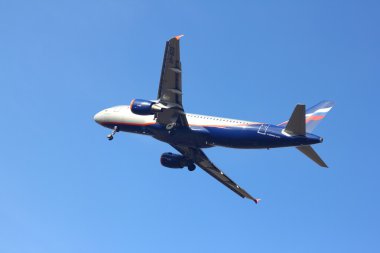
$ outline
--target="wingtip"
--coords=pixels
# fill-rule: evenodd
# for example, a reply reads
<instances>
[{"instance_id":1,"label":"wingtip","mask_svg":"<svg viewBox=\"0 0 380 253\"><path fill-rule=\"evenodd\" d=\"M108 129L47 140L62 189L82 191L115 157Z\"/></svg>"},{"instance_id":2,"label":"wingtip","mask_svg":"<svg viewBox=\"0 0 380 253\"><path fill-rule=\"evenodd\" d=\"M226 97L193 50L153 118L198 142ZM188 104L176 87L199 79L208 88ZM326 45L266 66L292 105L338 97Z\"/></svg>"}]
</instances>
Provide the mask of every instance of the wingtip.
<instances>
[{"instance_id":1,"label":"wingtip","mask_svg":"<svg viewBox=\"0 0 380 253\"><path fill-rule=\"evenodd\" d=\"M181 40L179 39L181 38L185 35L182 34L180 35L175 36L176 41L177 40Z\"/></svg>"},{"instance_id":2,"label":"wingtip","mask_svg":"<svg viewBox=\"0 0 380 253\"><path fill-rule=\"evenodd\" d=\"M253 201L257 204L262 200L259 198L254 198Z\"/></svg>"}]
</instances>

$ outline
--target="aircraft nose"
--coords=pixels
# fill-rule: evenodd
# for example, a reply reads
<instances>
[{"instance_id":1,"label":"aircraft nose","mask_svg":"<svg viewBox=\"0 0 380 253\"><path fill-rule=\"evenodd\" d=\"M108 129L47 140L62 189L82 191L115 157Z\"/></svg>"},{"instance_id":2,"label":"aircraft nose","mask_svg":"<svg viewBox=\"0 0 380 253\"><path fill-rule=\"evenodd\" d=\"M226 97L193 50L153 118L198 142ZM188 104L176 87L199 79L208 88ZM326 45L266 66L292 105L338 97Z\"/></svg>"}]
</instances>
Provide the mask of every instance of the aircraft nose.
<instances>
[{"instance_id":1,"label":"aircraft nose","mask_svg":"<svg viewBox=\"0 0 380 253\"><path fill-rule=\"evenodd\" d=\"M94 121L98 123L99 124L103 123L102 122L102 114L101 116L102 112L99 112L95 114L94 117Z\"/></svg>"}]
</instances>

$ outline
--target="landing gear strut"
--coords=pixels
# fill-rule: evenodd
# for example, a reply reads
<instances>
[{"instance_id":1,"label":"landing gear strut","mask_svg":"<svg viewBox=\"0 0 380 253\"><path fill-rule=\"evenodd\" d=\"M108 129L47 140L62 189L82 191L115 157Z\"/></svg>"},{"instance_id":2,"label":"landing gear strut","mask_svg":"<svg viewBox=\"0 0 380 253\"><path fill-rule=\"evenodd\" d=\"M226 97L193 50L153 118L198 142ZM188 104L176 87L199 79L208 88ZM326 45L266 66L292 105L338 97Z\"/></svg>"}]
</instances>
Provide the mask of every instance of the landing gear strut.
<instances>
[{"instance_id":1,"label":"landing gear strut","mask_svg":"<svg viewBox=\"0 0 380 253\"><path fill-rule=\"evenodd\" d=\"M107 135L108 140L111 140L109 141L113 140L113 137L116 133L117 132L119 131L117 126L114 126L113 131L112 130L111 134Z\"/></svg>"}]
</instances>

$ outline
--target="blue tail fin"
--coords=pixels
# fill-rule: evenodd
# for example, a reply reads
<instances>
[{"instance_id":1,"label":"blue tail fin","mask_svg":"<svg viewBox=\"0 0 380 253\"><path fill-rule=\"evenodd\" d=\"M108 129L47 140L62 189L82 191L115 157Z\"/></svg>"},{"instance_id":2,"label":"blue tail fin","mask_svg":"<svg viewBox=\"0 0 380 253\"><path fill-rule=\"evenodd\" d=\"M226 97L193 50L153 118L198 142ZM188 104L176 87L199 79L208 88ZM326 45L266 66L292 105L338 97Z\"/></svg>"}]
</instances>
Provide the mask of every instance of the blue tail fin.
<instances>
[{"instance_id":1,"label":"blue tail fin","mask_svg":"<svg viewBox=\"0 0 380 253\"><path fill-rule=\"evenodd\" d=\"M305 119L306 127L306 132L312 132L315 128L320 122L327 114L332 108L334 106L334 102L330 101L323 101L310 108L306 111ZM286 121L282 123L277 126L287 127L288 121Z\"/></svg>"}]
</instances>

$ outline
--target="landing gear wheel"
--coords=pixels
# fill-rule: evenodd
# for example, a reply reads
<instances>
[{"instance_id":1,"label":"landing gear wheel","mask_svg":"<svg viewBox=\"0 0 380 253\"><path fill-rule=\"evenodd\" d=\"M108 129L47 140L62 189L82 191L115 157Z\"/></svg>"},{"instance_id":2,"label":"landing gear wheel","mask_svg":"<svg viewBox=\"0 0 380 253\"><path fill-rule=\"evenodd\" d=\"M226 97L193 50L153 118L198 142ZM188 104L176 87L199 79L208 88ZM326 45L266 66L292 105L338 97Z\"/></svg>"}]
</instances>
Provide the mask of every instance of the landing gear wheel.
<instances>
[{"instance_id":1,"label":"landing gear wheel","mask_svg":"<svg viewBox=\"0 0 380 253\"><path fill-rule=\"evenodd\" d=\"M108 140L111 140L109 141L113 140L113 135L109 134L110 135L107 135Z\"/></svg>"},{"instance_id":2,"label":"landing gear wheel","mask_svg":"<svg viewBox=\"0 0 380 253\"><path fill-rule=\"evenodd\" d=\"M171 130L175 127L175 123L170 123L166 125L166 130Z\"/></svg>"},{"instance_id":3,"label":"landing gear wheel","mask_svg":"<svg viewBox=\"0 0 380 253\"><path fill-rule=\"evenodd\" d=\"M196 168L197 167L193 164L189 164L191 165L188 165L188 170L190 171L194 171Z\"/></svg>"}]
</instances>

